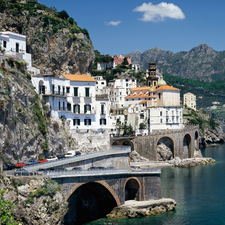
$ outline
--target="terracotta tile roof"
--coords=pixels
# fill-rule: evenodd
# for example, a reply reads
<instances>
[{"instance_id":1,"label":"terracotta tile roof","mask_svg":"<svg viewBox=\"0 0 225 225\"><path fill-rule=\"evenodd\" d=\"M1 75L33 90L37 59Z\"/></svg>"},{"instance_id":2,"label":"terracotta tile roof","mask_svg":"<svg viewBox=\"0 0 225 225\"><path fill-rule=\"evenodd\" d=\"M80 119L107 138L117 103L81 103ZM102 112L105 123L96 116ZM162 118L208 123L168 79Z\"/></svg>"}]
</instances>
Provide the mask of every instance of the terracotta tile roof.
<instances>
[{"instance_id":1,"label":"terracotta tile roof","mask_svg":"<svg viewBox=\"0 0 225 225\"><path fill-rule=\"evenodd\" d=\"M151 88L147 86L148 87L144 86L146 87L140 87L132 88L131 91L136 91L145 90L149 90Z\"/></svg>"},{"instance_id":2,"label":"terracotta tile roof","mask_svg":"<svg viewBox=\"0 0 225 225\"><path fill-rule=\"evenodd\" d=\"M67 79L71 80L72 81L83 81L96 82L96 80L92 77L88 75L84 75L70 74L63 74L63 76Z\"/></svg>"},{"instance_id":3,"label":"terracotta tile roof","mask_svg":"<svg viewBox=\"0 0 225 225\"><path fill-rule=\"evenodd\" d=\"M163 85L156 89L157 90L175 90L180 91L180 89L175 88L171 86L165 85Z\"/></svg>"},{"instance_id":4,"label":"terracotta tile roof","mask_svg":"<svg viewBox=\"0 0 225 225\"><path fill-rule=\"evenodd\" d=\"M139 104L146 103L146 100L142 100Z\"/></svg>"}]
</instances>

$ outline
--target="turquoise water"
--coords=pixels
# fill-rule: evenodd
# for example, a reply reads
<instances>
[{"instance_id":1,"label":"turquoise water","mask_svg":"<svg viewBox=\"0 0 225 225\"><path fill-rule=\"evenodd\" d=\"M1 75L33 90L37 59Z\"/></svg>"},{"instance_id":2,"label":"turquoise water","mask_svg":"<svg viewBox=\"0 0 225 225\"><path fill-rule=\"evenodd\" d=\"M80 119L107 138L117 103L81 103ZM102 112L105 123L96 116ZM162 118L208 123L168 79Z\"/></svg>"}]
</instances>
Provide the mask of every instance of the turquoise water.
<instances>
[{"instance_id":1,"label":"turquoise water","mask_svg":"<svg viewBox=\"0 0 225 225\"><path fill-rule=\"evenodd\" d=\"M175 199L177 203L176 209L174 211L163 214L141 218L129 219L121 219L117 220L113 219L101 219L87 223L89 225L99 225L113 222L119 225L131 224L132 225L149 225L147 224L159 225L225 225L225 148L225 144L221 144L217 147L215 147L202 149L203 156L215 158L218 163L188 168L166 168L162 169L161 180L162 196Z\"/></svg>"}]
</instances>

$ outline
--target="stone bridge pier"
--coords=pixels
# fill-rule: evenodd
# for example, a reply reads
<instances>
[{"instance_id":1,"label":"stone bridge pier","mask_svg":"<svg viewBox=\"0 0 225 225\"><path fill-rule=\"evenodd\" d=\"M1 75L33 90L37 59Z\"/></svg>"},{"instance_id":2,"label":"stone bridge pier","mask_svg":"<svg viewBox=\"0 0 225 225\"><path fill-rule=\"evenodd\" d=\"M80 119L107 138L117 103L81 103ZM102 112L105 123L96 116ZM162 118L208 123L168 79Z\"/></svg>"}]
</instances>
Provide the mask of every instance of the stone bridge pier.
<instances>
[{"instance_id":1,"label":"stone bridge pier","mask_svg":"<svg viewBox=\"0 0 225 225\"><path fill-rule=\"evenodd\" d=\"M153 161L158 161L157 150L157 146L163 143L170 149L174 157L178 157L182 159L186 158L190 158L194 156L194 151L199 150L199 126L185 126L185 129L169 130L154 130L149 136L123 137L111 138L111 145L126 145L131 146L131 150L136 150L140 155L145 157Z\"/></svg>"},{"instance_id":2,"label":"stone bridge pier","mask_svg":"<svg viewBox=\"0 0 225 225\"><path fill-rule=\"evenodd\" d=\"M135 200L140 201L152 199L158 199L162 198L161 194L160 171L159 168L156 172L140 173L130 172L121 174L101 175L102 174L91 176L62 177L52 178L60 184L69 204L69 209L67 214L65 217L65 225L82 224L95 219L105 217L113 208L122 204L127 200Z\"/></svg>"}]
</instances>

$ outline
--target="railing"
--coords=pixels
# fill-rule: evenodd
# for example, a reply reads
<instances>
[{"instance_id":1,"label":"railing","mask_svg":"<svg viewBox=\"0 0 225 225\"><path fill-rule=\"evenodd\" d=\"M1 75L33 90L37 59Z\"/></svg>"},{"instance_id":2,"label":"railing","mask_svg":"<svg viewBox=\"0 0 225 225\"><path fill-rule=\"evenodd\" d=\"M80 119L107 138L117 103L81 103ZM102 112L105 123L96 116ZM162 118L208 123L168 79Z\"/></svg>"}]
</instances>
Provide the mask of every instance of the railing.
<instances>
[{"instance_id":1,"label":"railing","mask_svg":"<svg viewBox=\"0 0 225 225\"><path fill-rule=\"evenodd\" d=\"M125 169L119 168L109 169L105 168L107 169L103 169L83 170L72 170L66 171L68 170L57 171L51 170L45 171L41 171L29 172L27 173L29 174L25 175L21 172L21 174L18 173L16 176L54 176L55 177L65 175L63 176L70 175L76 175L80 176L81 175L85 176L92 175L100 175L98 174L105 175L115 174L119 174L142 173L161 173L161 169L159 168L140 168L136 169L128 168L129 169L123 168ZM12 171L6 171L6 176L15 176L14 173L16 172Z\"/></svg>"},{"instance_id":2,"label":"railing","mask_svg":"<svg viewBox=\"0 0 225 225\"><path fill-rule=\"evenodd\" d=\"M130 146L118 146L114 147L114 146L107 151L100 151L92 153L76 156L67 158L59 159L54 161L50 161L43 163L35 164L26 166L24 167L28 170L30 169L34 170L35 168L37 169L41 167L45 167L46 168L51 167L58 166L66 164L69 164L77 161L81 161L86 159L93 158L100 156L122 153L129 153L131 150Z\"/></svg>"}]
</instances>

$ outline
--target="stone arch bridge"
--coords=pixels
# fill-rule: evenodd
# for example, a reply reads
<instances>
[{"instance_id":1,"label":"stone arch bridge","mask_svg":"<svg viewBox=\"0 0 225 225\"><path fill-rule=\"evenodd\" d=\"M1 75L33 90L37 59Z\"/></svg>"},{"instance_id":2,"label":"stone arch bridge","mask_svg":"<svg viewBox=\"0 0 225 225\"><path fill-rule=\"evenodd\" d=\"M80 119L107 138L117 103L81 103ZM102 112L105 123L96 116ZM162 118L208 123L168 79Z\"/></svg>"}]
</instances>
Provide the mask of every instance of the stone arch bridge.
<instances>
[{"instance_id":1,"label":"stone arch bridge","mask_svg":"<svg viewBox=\"0 0 225 225\"><path fill-rule=\"evenodd\" d=\"M152 135L141 136L119 137L111 138L111 145L126 145L131 146L131 150L136 150L140 155L145 157L149 159L149 160L158 161L157 152L157 146L162 143L163 143L172 150L173 158L178 157L182 159L186 158L190 158L194 156L194 151L199 150L199 126L185 125L184 129L170 130L153 130Z\"/></svg>"},{"instance_id":2,"label":"stone arch bridge","mask_svg":"<svg viewBox=\"0 0 225 225\"><path fill-rule=\"evenodd\" d=\"M133 171L129 169L119 170L120 169L109 171L87 171L84 173L67 174L55 175L55 173L49 174L49 176L60 184L68 202L68 212L65 218L65 225L83 224L96 219L105 217L113 208L122 204L127 200L133 200L142 201L152 199L158 199L162 198L161 193L161 187L160 176L161 170L158 168L154 168L150 169L144 169L137 171Z\"/></svg>"}]
</instances>

